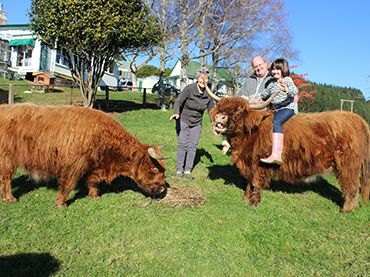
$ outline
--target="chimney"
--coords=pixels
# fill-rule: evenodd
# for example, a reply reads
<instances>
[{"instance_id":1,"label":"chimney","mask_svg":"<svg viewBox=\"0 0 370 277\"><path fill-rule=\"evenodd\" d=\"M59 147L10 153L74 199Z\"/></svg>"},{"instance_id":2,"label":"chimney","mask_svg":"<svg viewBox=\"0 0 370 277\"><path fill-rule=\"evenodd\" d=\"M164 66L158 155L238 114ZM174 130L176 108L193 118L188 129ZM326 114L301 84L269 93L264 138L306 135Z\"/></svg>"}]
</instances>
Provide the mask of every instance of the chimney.
<instances>
[{"instance_id":1,"label":"chimney","mask_svg":"<svg viewBox=\"0 0 370 277\"><path fill-rule=\"evenodd\" d=\"M4 4L0 3L0 25L5 25L7 24L7 20L8 16L7 13L3 11L3 5Z\"/></svg>"}]
</instances>

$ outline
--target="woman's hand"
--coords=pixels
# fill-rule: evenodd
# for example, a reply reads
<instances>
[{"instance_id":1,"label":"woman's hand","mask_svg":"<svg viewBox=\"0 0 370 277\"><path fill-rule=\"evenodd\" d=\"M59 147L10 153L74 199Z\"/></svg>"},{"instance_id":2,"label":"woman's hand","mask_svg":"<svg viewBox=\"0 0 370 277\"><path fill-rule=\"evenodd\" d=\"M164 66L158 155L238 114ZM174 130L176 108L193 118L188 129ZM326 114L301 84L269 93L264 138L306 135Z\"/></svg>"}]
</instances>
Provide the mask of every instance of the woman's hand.
<instances>
[{"instance_id":1,"label":"woman's hand","mask_svg":"<svg viewBox=\"0 0 370 277\"><path fill-rule=\"evenodd\" d=\"M179 119L179 114L174 114L170 116L170 120L175 120Z\"/></svg>"}]
</instances>

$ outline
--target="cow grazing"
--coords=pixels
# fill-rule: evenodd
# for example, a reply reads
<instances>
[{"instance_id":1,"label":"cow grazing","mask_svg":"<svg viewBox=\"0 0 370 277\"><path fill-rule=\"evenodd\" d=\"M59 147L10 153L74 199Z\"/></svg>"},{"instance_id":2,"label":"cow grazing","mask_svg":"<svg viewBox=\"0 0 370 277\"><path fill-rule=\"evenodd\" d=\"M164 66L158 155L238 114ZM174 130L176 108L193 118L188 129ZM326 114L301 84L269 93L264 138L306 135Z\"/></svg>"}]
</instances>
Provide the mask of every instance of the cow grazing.
<instances>
[{"instance_id":1,"label":"cow grazing","mask_svg":"<svg viewBox=\"0 0 370 277\"><path fill-rule=\"evenodd\" d=\"M336 174L345 200L341 211L350 211L358 206L357 196L361 188L363 204L369 199L370 182L369 177L369 158L370 154L369 131L369 126L361 117L351 112L339 111L333 111L318 113L301 113L288 120L284 125L284 133L283 166L262 164L259 159L271 155L271 146L272 122L273 116L272 112L263 110L254 110L243 98L237 97L222 98L217 106L211 112L211 116L214 123L214 133L221 133L226 136L231 145L232 153L232 161L238 168L247 181L245 196L253 207L261 202L261 193L269 184L272 178L277 178L292 184L310 176L327 172L331 170Z\"/></svg>"},{"instance_id":2,"label":"cow grazing","mask_svg":"<svg viewBox=\"0 0 370 277\"><path fill-rule=\"evenodd\" d=\"M103 112L87 108L70 106L58 107L21 104L17 105L0 105L0 195L6 203L16 201L11 192L11 179L18 166L30 174L34 179L42 179L57 178L60 190L56 200L57 207L63 207L70 191L74 189L80 179L86 178L89 197L98 197L98 184L102 182L109 183L120 175L128 177L135 181L142 190L149 194L159 194L165 190L165 166L159 147L143 144L122 128L120 124Z\"/></svg>"}]
</instances>

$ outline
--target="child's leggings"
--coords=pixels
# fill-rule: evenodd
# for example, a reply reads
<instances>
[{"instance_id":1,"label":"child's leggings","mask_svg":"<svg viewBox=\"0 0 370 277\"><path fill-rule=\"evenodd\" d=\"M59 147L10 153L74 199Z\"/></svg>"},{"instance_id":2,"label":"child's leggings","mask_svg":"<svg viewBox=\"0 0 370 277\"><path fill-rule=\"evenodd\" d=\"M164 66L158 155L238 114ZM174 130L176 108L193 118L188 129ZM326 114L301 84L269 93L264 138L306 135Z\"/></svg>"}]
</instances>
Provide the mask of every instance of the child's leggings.
<instances>
[{"instance_id":1,"label":"child's leggings","mask_svg":"<svg viewBox=\"0 0 370 277\"><path fill-rule=\"evenodd\" d=\"M282 127L285 122L291 117L294 115L294 110L292 109L285 108L277 111L274 111L273 128L273 132L276 133L283 133L283 129Z\"/></svg>"}]
</instances>

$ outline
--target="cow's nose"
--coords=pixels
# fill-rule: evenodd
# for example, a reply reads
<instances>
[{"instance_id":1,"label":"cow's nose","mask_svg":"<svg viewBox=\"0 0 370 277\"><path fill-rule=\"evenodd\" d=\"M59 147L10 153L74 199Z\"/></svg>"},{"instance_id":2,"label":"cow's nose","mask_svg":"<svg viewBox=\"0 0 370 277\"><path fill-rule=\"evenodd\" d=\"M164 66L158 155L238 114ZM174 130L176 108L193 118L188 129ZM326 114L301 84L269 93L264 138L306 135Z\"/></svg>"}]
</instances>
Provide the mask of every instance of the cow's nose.
<instances>
[{"instance_id":1,"label":"cow's nose","mask_svg":"<svg viewBox=\"0 0 370 277\"><path fill-rule=\"evenodd\" d=\"M157 187L152 189L152 192L155 194L160 194L164 192L165 190L165 186L161 185L163 186L159 186Z\"/></svg>"},{"instance_id":2,"label":"cow's nose","mask_svg":"<svg viewBox=\"0 0 370 277\"><path fill-rule=\"evenodd\" d=\"M160 187L158 193L159 191L159 194L163 193L165 190L165 186L162 186Z\"/></svg>"},{"instance_id":3,"label":"cow's nose","mask_svg":"<svg viewBox=\"0 0 370 277\"><path fill-rule=\"evenodd\" d=\"M226 121L227 118L226 115L217 115L216 119L217 117L217 121L223 122Z\"/></svg>"}]
</instances>

